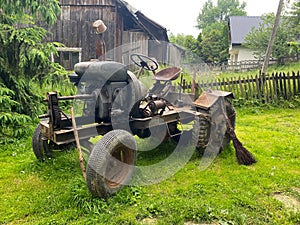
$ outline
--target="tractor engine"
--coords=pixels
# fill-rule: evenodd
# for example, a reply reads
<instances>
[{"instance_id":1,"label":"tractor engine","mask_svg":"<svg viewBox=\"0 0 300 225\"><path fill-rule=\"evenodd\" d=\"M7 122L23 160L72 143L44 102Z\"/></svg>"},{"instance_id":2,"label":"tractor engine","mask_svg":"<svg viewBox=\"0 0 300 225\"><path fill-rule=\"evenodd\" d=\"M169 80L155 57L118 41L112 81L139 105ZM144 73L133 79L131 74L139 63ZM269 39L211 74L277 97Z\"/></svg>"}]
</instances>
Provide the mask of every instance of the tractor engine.
<instances>
[{"instance_id":1,"label":"tractor engine","mask_svg":"<svg viewBox=\"0 0 300 225\"><path fill-rule=\"evenodd\" d=\"M83 112L83 116L93 118L95 123L106 122L110 122L111 120L112 113L116 114L120 114L127 113L129 116L129 112L134 103L146 95L146 91L135 75L128 71L126 66L120 63L104 61L95 62L83 62L75 65L75 75L70 79L76 82L82 95L92 95L92 99L86 100ZM73 80L77 75L77 79Z\"/></svg>"}]
</instances>

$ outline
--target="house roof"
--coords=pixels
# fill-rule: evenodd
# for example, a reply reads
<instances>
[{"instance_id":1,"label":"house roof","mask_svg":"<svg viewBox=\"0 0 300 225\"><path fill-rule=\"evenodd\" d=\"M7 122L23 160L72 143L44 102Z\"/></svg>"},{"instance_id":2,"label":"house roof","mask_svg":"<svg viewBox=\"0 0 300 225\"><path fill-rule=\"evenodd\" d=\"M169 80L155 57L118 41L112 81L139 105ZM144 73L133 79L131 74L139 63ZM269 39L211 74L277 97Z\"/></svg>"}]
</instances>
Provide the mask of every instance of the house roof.
<instances>
[{"instance_id":1,"label":"house roof","mask_svg":"<svg viewBox=\"0 0 300 225\"><path fill-rule=\"evenodd\" d=\"M125 1L123 0L117 0L123 9L129 13L132 20L137 24L139 28L148 34L151 38L152 39L160 41L164 41L169 42L169 41L166 28L145 16L145 15ZM133 26L132 22L127 21L130 23L128 25Z\"/></svg>"},{"instance_id":2,"label":"house roof","mask_svg":"<svg viewBox=\"0 0 300 225\"><path fill-rule=\"evenodd\" d=\"M258 28L261 22L261 18L258 16L233 16L229 17L229 36L231 44L232 45L240 45L246 41L244 39L247 34L251 31L252 27L257 28Z\"/></svg>"}]
</instances>

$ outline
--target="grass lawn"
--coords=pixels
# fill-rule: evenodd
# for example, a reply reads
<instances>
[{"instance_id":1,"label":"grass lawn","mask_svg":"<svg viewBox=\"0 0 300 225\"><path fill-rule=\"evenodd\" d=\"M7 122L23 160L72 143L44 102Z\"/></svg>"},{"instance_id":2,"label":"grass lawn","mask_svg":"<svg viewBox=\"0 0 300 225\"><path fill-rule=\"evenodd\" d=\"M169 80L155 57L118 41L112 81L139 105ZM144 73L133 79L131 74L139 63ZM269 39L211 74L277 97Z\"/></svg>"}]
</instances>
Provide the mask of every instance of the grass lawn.
<instances>
[{"instance_id":1,"label":"grass lawn","mask_svg":"<svg viewBox=\"0 0 300 225\"><path fill-rule=\"evenodd\" d=\"M275 109L250 108L246 109L238 109L236 133L246 148L254 154L259 162L252 166L241 166L236 163L234 150L232 144L219 155L209 168L203 171L199 170L200 155L196 153L184 168L170 178L156 185L137 187L127 187L114 196L106 200L92 198L82 178L78 160L77 152L73 150L57 153L55 158L42 163L36 160L31 150L31 137L25 138L13 144L3 145L0 151L1 160L0 165L0 223L7 224L186 224L300 224L300 121L300 108L290 109ZM167 143L151 160L158 160L171 144Z\"/></svg>"}]
</instances>

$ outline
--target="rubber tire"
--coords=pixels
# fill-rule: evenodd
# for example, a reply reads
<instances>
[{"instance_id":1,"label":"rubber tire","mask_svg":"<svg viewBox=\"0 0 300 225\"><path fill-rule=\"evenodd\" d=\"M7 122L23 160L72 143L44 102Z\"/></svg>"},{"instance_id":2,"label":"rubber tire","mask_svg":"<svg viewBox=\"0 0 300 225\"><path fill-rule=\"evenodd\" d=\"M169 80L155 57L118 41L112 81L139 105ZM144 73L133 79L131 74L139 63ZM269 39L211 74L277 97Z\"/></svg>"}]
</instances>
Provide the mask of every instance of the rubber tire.
<instances>
[{"instance_id":1,"label":"rubber tire","mask_svg":"<svg viewBox=\"0 0 300 225\"><path fill-rule=\"evenodd\" d=\"M35 129L32 139L32 145L33 151L35 155L38 160L43 161L47 158L51 158L52 156L51 149L49 145L48 141L44 136L41 131L41 126L39 123Z\"/></svg>"},{"instance_id":2,"label":"rubber tire","mask_svg":"<svg viewBox=\"0 0 300 225\"><path fill-rule=\"evenodd\" d=\"M195 144L198 151L202 154L204 153L204 149L205 150L209 140L210 134L210 121L203 117L196 117L194 121L192 133L192 136L193 144Z\"/></svg>"},{"instance_id":3,"label":"rubber tire","mask_svg":"<svg viewBox=\"0 0 300 225\"><path fill-rule=\"evenodd\" d=\"M201 153L203 153L209 141L210 136L211 134L210 129L211 131L211 126L210 122L206 119L202 117L196 117L194 122L192 134L193 142L196 146L197 150ZM234 108L230 101L226 98L225 99L225 108L226 114L230 120L231 122L232 127L235 128L236 120L236 113ZM231 139L229 133L226 131L220 150L220 152L230 143ZM220 108L219 108L217 104L216 104L207 112L212 118L212 114L221 114L222 112Z\"/></svg>"},{"instance_id":4,"label":"rubber tire","mask_svg":"<svg viewBox=\"0 0 300 225\"><path fill-rule=\"evenodd\" d=\"M96 197L107 198L113 194L119 191L122 187L130 182L134 172L134 167L136 163L137 154L136 153L136 143L134 137L128 132L124 130L113 130L104 135L103 138L98 141L92 151L88 161L86 173L86 181L88 188L92 195ZM111 165L111 159L116 159L113 155L119 151L124 153L120 153L119 158L123 155L124 158L120 160L124 163L117 165L114 164L121 162L118 160L114 160L113 171ZM122 169L115 180L111 180L108 178L111 171L113 175L116 175L115 171L121 168Z\"/></svg>"}]
</instances>

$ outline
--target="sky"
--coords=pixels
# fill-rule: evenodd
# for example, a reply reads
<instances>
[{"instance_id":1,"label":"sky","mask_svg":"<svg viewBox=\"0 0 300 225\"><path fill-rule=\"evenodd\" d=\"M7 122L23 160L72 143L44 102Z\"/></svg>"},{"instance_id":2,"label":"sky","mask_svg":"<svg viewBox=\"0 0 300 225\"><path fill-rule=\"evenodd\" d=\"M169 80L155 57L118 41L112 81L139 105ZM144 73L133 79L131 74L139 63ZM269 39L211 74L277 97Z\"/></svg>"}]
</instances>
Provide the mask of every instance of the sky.
<instances>
[{"instance_id":1,"label":"sky","mask_svg":"<svg viewBox=\"0 0 300 225\"><path fill-rule=\"evenodd\" d=\"M176 35L177 34L193 35L195 38L199 34L199 30L195 27L197 24L197 18L201 10L202 6L207 0L186 0L182 1L174 0L124 0L126 1L135 8L142 12L145 15L167 29L169 34L172 33ZM279 4L279 0L242 0L247 3L246 10L248 16L260 16L265 13L273 12L276 13ZM212 1L217 2L217 0Z\"/></svg>"}]
</instances>

